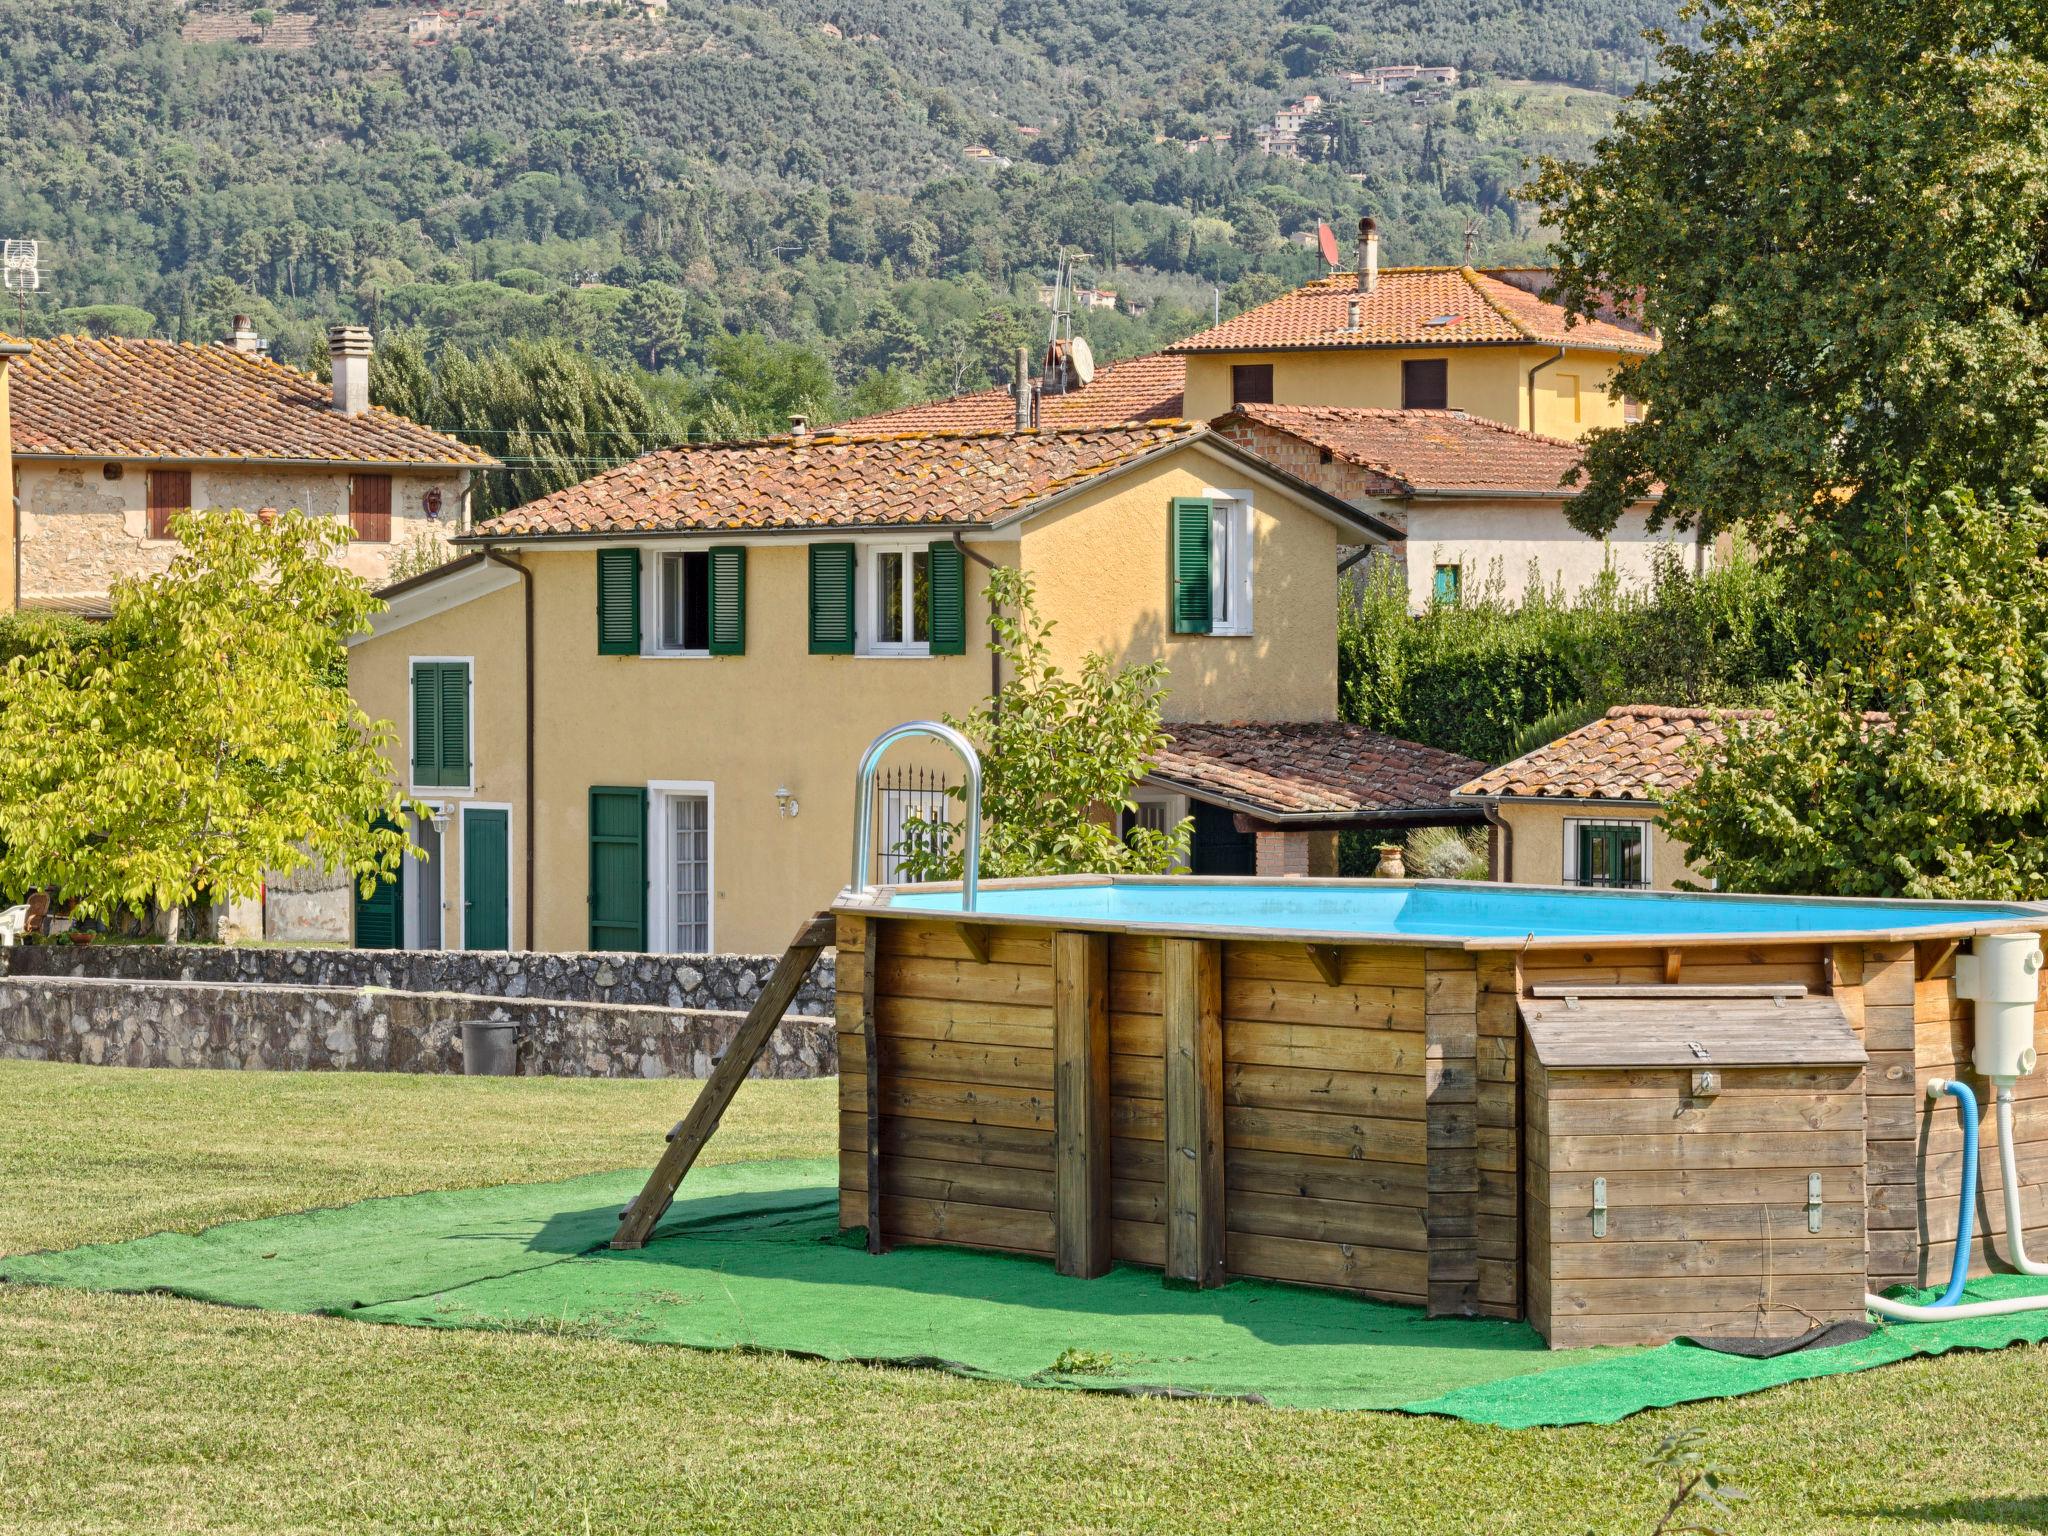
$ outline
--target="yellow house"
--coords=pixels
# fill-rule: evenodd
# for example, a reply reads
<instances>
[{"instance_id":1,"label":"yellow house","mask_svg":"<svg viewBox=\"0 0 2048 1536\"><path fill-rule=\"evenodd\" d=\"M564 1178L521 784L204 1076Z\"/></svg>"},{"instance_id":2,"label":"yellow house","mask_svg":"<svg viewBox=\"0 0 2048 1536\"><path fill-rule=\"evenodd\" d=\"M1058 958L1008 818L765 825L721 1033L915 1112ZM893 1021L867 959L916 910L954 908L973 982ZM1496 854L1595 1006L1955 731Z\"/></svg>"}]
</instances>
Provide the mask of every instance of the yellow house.
<instances>
[{"instance_id":1,"label":"yellow house","mask_svg":"<svg viewBox=\"0 0 2048 1536\"><path fill-rule=\"evenodd\" d=\"M1708 884L1689 864L1687 850L1666 833L1659 818L1665 799L1696 779L1698 754L1722 742L1728 722L1755 717L1758 712L1626 705L1517 759L1486 772L1460 787L1455 799L1482 809L1490 828L1491 878L1518 883L1585 885L1669 890L1684 882Z\"/></svg>"},{"instance_id":2,"label":"yellow house","mask_svg":"<svg viewBox=\"0 0 2048 1536\"><path fill-rule=\"evenodd\" d=\"M1359 268L1314 282L1198 333L1167 350L1185 359L1184 410L1188 416L1208 420L1245 405L1321 406L1363 410L1454 410L1550 438L1579 439L1601 426L1617 426L1634 416L1634 403L1610 397L1609 385L1626 359L1658 350L1657 339L1616 312L1579 320L1546 297L1551 277L1544 269L1448 267L1380 268L1376 228L1362 219Z\"/></svg>"},{"instance_id":3,"label":"yellow house","mask_svg":"<svg viewBox=\"0 0 2048 1536\"><path fill-rule=\"evenodd\" d=\"M986 569L1013 565L1031 576L1063 668L1092 653L1169 665L1168 720L1201 724L1139 798L1144 819L1195 816L1197 870L1328 869L1337 826L1462 818L1448 795L1477 765L1337 723L1335 567L1340 546L1384 542L1391 529L1194 423L1170 422L1099 429L808 435L662 451L480 525L464 558L387 591L390 608L350 649L350 687L368 713L403 723L395 774L438 815L418 833L434 856L358 911L358 942L415 946L771 951L848 880L856 762L876 734L906 720L967 713L1001 682L987 648ZM946 758L903 752L883 797L875 845L890 849L906 815L931 807ZM1374 755L1408 747L1390 791Z\"/></svg>"}]
</instances>

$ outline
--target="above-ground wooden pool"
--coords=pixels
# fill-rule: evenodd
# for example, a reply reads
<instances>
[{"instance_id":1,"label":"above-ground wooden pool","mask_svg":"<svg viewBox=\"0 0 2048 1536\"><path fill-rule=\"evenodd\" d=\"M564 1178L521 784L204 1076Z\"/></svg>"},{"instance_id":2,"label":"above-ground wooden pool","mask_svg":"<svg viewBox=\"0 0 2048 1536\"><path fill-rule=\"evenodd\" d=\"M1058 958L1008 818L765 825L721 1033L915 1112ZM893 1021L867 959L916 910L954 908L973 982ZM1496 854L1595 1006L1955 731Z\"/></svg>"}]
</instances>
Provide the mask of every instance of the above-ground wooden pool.
<instances>
[{"instance_id":1,"label":"above-ground wooden pool","mask_svg":"<svg viewBox=\"0 0 2048 1536\"><path fill-rule=\"evenodd\" d=\"M1864 1291L1946 1275L1954 1250L1962 1131L1924 1092L1931 1077L1972 1078L1972 1005L1956 998L1957 959L1981 937L2048 931L2048 911L2031 906L1637 893L1430 882L1078 878L984 883L971 913L951 886L849 891L837 902L842 1226L868 1228L871 1244L938 1242L1042 1256L1083 1277L1129 1261L1200 1286L1242 1275L1351 1290L1452 1315L1528 1316L1554 1345L1640 1342L1685 1335L1782 1336L1862 1312ZM2048 1235L2048 1084L2030 1070L2015 1088L2024 1226ZM2005 1219L1995 1196L1982 1201L1973 1267L2000 1268ZM1985 1189L2001 1175L1987 1116Z\"/></svg>"}]
</instances>

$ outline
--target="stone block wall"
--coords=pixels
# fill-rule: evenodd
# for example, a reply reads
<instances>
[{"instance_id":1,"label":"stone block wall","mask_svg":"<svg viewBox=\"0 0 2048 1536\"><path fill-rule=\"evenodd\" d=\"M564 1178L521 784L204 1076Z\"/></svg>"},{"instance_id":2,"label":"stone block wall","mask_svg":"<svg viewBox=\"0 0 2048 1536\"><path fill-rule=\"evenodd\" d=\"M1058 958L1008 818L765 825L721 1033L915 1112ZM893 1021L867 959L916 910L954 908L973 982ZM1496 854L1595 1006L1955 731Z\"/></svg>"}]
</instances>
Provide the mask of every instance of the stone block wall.
<instances>
[{"instance_id":1,"label":"stone block wall","mask_svg":"<svg viewBox=\"0 0 2048 1536\"><path fill-rule=\"evenodd\" d=\"M307 988L385 988L403 992L562 1002L586 1002L674 1009L745 1011L769 976L778 957L762 955L668 955L590 952L579 953L265 948L252 946L36 945L0 949L0 974L16 977L49 976L119 980L208 982ZM824 952L790 1006L792 1014L829 1017L834 1013L834 952Z\"/></svg>"},{"instance_id":2,"label":"stone block wall","mask_svg":"<svg viewBox=\"0 0 2048 1536\"><path fill-rule=\"evenodd\" d=\"M518 1074L619 1078L703 1078L729 1046L744 1016L739 1012L315 986L176 980L116 980L30 975L0 979L0 1057L116 1066L276 1070L459 1072L462 1068L461 1023L483 1018L518 1024ZM752 1073L756 1077L803 1078L830 1075L838 1070L835 1026L832 1018L791 1016L785 1016Z\"/></svg>"}]
</instances>

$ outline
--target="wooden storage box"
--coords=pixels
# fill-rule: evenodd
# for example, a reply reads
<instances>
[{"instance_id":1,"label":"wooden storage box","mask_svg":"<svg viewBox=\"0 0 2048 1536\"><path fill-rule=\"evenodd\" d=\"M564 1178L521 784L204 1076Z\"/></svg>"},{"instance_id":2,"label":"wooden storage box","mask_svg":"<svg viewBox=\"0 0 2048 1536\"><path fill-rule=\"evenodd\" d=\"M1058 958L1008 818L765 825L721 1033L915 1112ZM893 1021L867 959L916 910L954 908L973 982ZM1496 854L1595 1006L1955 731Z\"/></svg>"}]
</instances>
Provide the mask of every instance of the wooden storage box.
<instances>
[{"instance_id":1,"label":"wooden storage box","mask_svg":"<svg viewBox=\"0 0 2048 1536\"><path fill-rule=\"evenodd\" d=\"M1655 1343L1679 1336L1788 1337L1827 1321L1862 1317L1866 1275L1864 1048L1834 997L1808 997L1802 987L1645 987L1548 985L1520 1004L1529 1048L1524 1082L1527 1316L1553 1347Z\"/></svg>"}]
</instances>

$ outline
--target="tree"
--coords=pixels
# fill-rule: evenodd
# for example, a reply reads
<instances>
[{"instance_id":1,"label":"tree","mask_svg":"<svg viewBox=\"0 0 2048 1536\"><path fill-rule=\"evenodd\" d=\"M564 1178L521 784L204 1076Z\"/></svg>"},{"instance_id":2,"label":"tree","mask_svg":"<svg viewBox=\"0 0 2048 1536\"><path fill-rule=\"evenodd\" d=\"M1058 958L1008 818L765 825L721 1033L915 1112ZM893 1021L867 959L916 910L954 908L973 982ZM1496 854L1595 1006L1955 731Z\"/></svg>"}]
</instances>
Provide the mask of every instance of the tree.
<instances>
[{"instance_id":1,"label":"tree","mask_svg":"<svg viewBox=\"0 0 2048 1536\"><path fill-rule=\"evenodd\" d=\"M383 754L396 737L389 722L371 722L347 694L343 645L382 606L362 579L335 563L350 535L333 520L293 512L262 521L235 511L182 513L173 526L182 546L167 573L115 583L112 619L94 646L43 648L14 658L0 674L0 887L51 889L97 917L254 895L271 871L290 873L315 861L363 880L391 876L410 847L398 823L419 809L400 801Z\"/></svg>"},{"instance_id":2,"label":"tree","mask_svg":"<svg viewBox=\"0 0 2048 1536\"><path fill-rule=\"evenodd\" d=\"M1168 739L1159 726L1165 663L1117 666L1107 655L1091 653L1071 678L1049 659L1053 622L1040 619L1030 578L1012 567L994 570L984 592L995 616L989 648L1001 658L1005 681L997 694L965 718L945 717L974 741L982 757L984 822L980 874L990 877L1086 872L1165 873L1185 860L1191 822L1165 833L1140 827L1122 834L1118 823L1150 758ZM897 850L907 879L959 879L965 858L948 836L913 817Z\"/></svg>"},{"instance_id":3,"label":"tree","mask_svg":"<svg viewBox=\"0 0 2048 1536\"><path fill-rule=\"evenodd\" d=\"M1845 528L1833 521L1816 525L1788 557L1805 584L1834 594L1820 610L1828 660L1772 694L1773 716L1733 720L1726 747L1706 758L1697 781L1672 799L1663 819L1702 873L1729 888L1793 893L2032 900L2048 890L2048 563L2048 513L2035 504L1996 507L1955 491L1896 534L1888 521Z\"/></svg>"},{"instance_id":4,"label":"tree","mask_svg":"<svg viewBox=\"0 0 2048 1536\"><path fill-rule=\"evenodd\" d=\"M2048 221L2048 115L2039 111L2042 70L2048 63L2048 12L1999 0L1733 0L1714 6L1698 47L1663 46L1664 76L1646 88L1585 165L1548 164L1536 188L1558 230L1557 279L1564 299L1587 314L1618 294L1662 335L1662 351L1625 368L1619 386L1651 406L1643 421L1594 436L1574 520L1602 534L1653 480L1666 486L1654 520L1776 530L1864 499L1968 485L2001 501L2009 488L2041 485L2048 467L2048 287L2041 282L2041 230Z\"/></svg>"}]
</instances>

